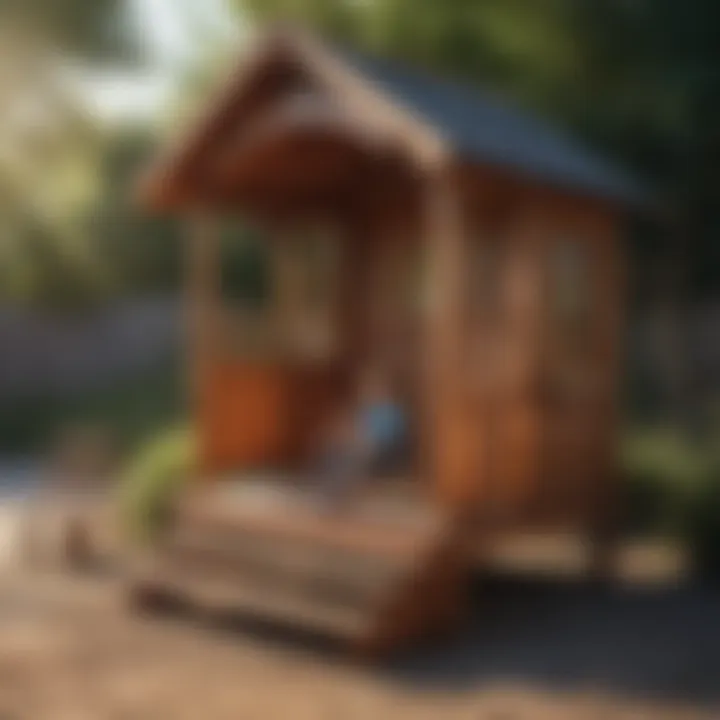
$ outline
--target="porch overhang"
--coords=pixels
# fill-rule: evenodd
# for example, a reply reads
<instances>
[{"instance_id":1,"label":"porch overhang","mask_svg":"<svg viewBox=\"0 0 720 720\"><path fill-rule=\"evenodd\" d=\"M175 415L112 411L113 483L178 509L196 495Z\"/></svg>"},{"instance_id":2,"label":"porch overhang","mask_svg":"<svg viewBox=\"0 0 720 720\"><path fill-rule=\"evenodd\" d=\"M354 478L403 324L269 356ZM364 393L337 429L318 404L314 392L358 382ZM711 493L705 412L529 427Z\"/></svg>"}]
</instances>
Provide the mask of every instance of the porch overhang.
<instances>
[{"instance_id":1,"label":"porch overhang","mask_svg":"<svg viewBox=\"0 0 720 720\"><path fill-rule=\"evenodd\" d=\"M277 32L264 36L216 102L210 104L210 113L181 139L177 148L161 156L141 178L138 189L140 203L155 211L184 210L256 200L273 189L281 194L301 187L308 192L315 183L337 189L362 165L392 155L422 165L430 158L445 157L445 144L434 132L367 83L324 46L305 34Z\"/></svg>"},{"instance_id":2,"label":"porch overhang","mask_svg":"<svg viewBox=\"0 0 720 720\"><path fill-rule=\"evenodd\" d=\"M301 97L287 100L260 117L233 141L209 164L208 175L216 196L235 206L246 208L314 206L335 202L348 195L380 168L399 158L392 137L359 121L340 108L328 103Z\"/></svg>"}]
</instances>

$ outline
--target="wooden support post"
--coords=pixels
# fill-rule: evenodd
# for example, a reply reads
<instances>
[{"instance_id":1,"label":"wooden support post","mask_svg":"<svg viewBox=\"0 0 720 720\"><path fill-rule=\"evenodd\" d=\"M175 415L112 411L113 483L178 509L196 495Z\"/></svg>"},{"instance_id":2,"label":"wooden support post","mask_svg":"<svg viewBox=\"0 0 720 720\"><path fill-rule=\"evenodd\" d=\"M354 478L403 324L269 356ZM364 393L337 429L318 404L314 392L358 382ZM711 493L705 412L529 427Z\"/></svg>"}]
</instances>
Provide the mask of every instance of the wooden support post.
<instances>
[{"instance_id":1,"label":"wooden support post","mask_svg":"<svg viewBox=\"0 0 720 720\"><path fill-rule=\"evenodd\" d=\"M347 236L343 237L340 261L337 312L337 326L339 334L340 355L346 363L348 368L356 370L367 356L369 344L366 302L369 282L369 268L370 254L368 250L367 238L371 230L368 226L368 217L359 214L352 214L344 227Z\"/></svg>"},{"instance_id":2,"label":"wooden support post","mask_svg":"<svg viewBox=\"0 0 720 720\"><path fill-rule=\"evenodd\" d=\"M213 365L219 353L221 306L220 295L221 291L219 234L217 226L213 219L205 215L190 217L188 224L186 255L186 292L188 377L193 415L198 427L202 455L202 429L203 397Z\"/></svg>"},{"instance_id":3,"label":"wooden support post","mask_svg":"<svg viewBox=\"0 0 720 720\"><path fill-rule=\"evenodd\" d=\"M498 380L499 390L493 410L492 483L489 501L490 511L495 521L502 522L508 519L519 520L541 500L538 494L549 492L549 488L541 486L542 430L544 413L546 409L543 335L545 331L547 307L545 288L546 262L545 258L546 214L540 201L531 195L518 204L517 219L507 230L505 263L503 268L502 293L503 352Z\"/></svg>"},{"instance_id":4,"label":"wooden support post","mask_svg":"<svg viewBox=\"0 0 720 720\"><path fill-rule=\"evenodd\" d=\"M596 264L598 276L595 283L599 304L598 333L599 361L593 378L596 396L595 411L600 418L600 437L597 444L598 460L593 479L594 503L590 542L589 571L591 578L603 582L614 579L617 569L616 557L620 530L621 478L616 455L620 421L620 393L622 345L626 299L627 265L623 243L617 232L618 219L612 215L598 240L599 260Z\"/></svg>"},{"instance_id":5,"label":"wooden support post","mask_svg":"<svg viewBox=\"0 0 720 720\"><path fill-rule=\"evenodd\" d=\"M466 292L466 237L463 220L463 210L457 180L451 168L444 164L430 169L424 201L424 219L427 247L427 331L426 338L427 360L426 393L427 430L425 434L429 469L438 499L447 506L461 507L477 494L477 478L473 478L472 444L478 440L470 436L473 430L468 411L468 399L465 384L467 370L464 351Z\"/></svg>"},{"instance_id":6,"label":"wooden support post","mask_svg":"<svg viewBox=\"0 0 720 720\"><path fill-rule=\"evenodd\" d=\"M298 351L298 336L302 328L303 314L304 290L302 285L303 279L297 255L297 248L293 246L288 230L284 228L276 227L272 229L271 250L271 266L273 297L272 321L282 352Z\"/></svg>"}]
</instances>

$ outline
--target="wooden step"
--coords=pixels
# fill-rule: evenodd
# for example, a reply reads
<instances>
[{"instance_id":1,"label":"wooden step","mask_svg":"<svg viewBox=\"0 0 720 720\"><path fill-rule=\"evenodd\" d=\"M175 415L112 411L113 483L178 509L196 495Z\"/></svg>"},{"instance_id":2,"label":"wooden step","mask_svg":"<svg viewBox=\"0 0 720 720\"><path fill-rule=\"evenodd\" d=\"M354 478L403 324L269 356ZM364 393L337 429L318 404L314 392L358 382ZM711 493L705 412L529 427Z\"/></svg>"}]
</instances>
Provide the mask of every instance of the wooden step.
<instances>
[{"instance_id":1,"label":"wooden step","mask_svg":"<svg viewBox=\"0 0 720 720\"><path fill-rule=\"evenodd\" d=\"M243 582L236 577L223 576L196 566L189 574L186 566L178 567L166 562L160 562L133 577L132 593L176 598L207 610L231 610L267 621L273 621L288 625L299 626L350 640L365 635L373 616L367 610L320 602L315 597L305 597L296 593L282 593L263 584Z\"/></svg>"},{"instance_id":2,"label":"wooden step","mask_svg":"<svg viewBox=\"0 0 720 720\"><path fill-rule=\"evenodd\" d=\"M384 652L431 631L450 617L462 578L462 563L456 562L461 545L454 521L435 512L411 512L391 518L354 512L326 514L291 506L272 507L222 501L210 493L182 505L172 531L146 560L143 571L136 574L135 586L179 594L202 606L232 608L264 620L305 627L343 637L363 651Z\"/></svg>"},{"instance_id":3,"label":"wooden step","mask_svg":"<svg viewBox=\"0 0 720 720\"><path fill-rule=\"evenodd\" d=\"M396 543L391 553L381 553L377 544L362 542L327 542L324 533L292 533L285 523L281 532L274 532L275 524L257 523L215 523L210 520L184 517L177 522L172 532L145 562L144 570L136 576L136 584L159 588L181 595L200 605L233 607L242 612L291 625L300 625L352 639L366 635L377 613L413 570L418 559L415 543L406 542L403 554Z\"/></svg>"},{"instance_id":4,"label":"wooden step","mask_svg":"<svg viewBox=\"0 0 720 720\"><path fill-rule=\"evenodd\" d=\"M311 590L347 604L358 605L380 600L387 589L395 584L406 574L410 557L403 563L393 558L389 563L382 557L335 551L322 546L273 541L267 538L233 538L231 543L183 529L164 545L163 554L170 560L189 569L199 566L214 570L218 575L232 574L248 582L262 582L275 587L280 591L289 586L307 592Z\"/></svg>"},{"instance_id":5,"label":"wooden step","mask_svg":"<svg viewBox=\"0 0 720 720\"><path fill-rule=\"evenodd\" d=\"M239 553L252 552L257 556L281 554L286 557L289 564L314 562L338 565L338 571L350 564L356 567L391 569L406 564L409 559L423 554L425 547L432 539L424 536L405 537L402 550L397 545L389 547L381 542L381 538L371 527L365 531L374 542L344 543L327 526L315 528L313 533L306 533L303 528L297 529L284 524L279 532L273 525L265 523L249 523L238 521L233 523L199 522L192 518L184 518L173 530L168 538L169 542L207 546L220 546Z\"/></svg>"},{"instance_id":6,"label":"wooden step","mask_svg":"<svg viewBox=\"0 0 720 720\"><path fill-rule=\"evenodd\" d=\"M405 515L402 519L368 517L356 512L319 513L308 508L258 508L241 504L219 504L210 497L182 505L178 513L178 525L193 528L202 533L212 534L227 533L226 537L233 533L306 544L310 543L332 549L377 556L389 561L394 558L404 562L410 557L424 554L445 526L446 519L441 513L424 511Z\"/></svg>"}]
</instances>

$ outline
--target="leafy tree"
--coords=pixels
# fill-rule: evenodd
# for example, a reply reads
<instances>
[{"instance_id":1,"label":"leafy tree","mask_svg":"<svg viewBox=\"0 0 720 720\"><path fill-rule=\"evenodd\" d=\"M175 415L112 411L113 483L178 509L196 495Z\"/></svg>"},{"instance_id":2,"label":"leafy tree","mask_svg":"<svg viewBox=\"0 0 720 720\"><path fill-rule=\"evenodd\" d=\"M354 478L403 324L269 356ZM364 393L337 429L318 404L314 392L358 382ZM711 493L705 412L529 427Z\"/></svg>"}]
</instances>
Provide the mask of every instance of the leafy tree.
<instances>
[{"instance_id":1,"label":"leafy tree","mask_svg":"<svg viewBox=\"0 0 720 720\"><path fill-rule=\"evenodd\" d=\"M157 141L150 129L141 127L118 128L108 139L98 168L103 184L101 193L90 212L89 227L97 251L107 272L107 280L110 291L117 293L139 293L177 291L180 286L182 245L175 230L174 223L168 218L155 216L142 209L134 192L139 177L155 152Z\"/></svg>"},{"instance_id":2,"label":"leafy tree","mask_svg":"<svg viewBox=\"0 0 720 720\"><path fill-rule=\"evenodd\" d=\"M3 261L0 267L2 294L6 297L31 301L47 298L50 285L57 291L62 284L66 289L60 297L78 299L99 280L100 267L85 226L85 211L96 196L98 187L95 161L103 140L93 120L83 111L74 87L59 70L54 53L39 44L26 45L18 39L5 35L2 50L5 59L0 72L0 212L2 219Z\"/></svg>"},{"instance_id":3,"label":"leafy tree","mask_svg":"<svg viewBox=\"0 0 720 720\"><path fill-rule=\"evenodd\" d=\"M0 216L2 220L2 263L0 267L0 292L4 298L53 306L84 303L104 292L107 282L106 271L88 227L88 209L97 201L102 188L97 166L105 143L96 119L89 114L72 70L77 62L117 61L131 56L130 36L122 22L126 0L4 0L0 5Z\"/></svg>"},{"instance_id":4,"label":"leafy tree","mask_svg":"<svg viewBox=\"0 0 720 720\"><path fill-rule=\"evenodd\" d=\"M127 61L138 56L139 49L130 25L127 0L3 0L0 4L0 23L30 36L43 45L84 60L112 62Z\"/></svg>"}]
</instances>

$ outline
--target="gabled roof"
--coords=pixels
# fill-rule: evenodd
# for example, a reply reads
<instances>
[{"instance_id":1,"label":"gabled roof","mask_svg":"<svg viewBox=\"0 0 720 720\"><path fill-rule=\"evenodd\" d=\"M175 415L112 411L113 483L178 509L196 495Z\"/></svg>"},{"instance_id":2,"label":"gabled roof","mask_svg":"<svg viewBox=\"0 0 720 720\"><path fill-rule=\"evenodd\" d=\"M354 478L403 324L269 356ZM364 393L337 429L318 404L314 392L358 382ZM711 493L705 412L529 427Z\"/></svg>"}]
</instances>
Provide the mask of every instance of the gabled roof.
<instances>
[{"instance_id":1,"label":"gabled roof","mask_svg":"<svg viewBox=\"0 0 720 720\"><path fill-rule=\"evenodd\" d=\"M451 81L424 74L395 62L341 48L335 52L357 72L432 128L461 156L520 172L528 176L578 192L630 205L642 205L646 202L644 190L617 168L592 153L580 143L531 114L514 108L488 93Z\"/></svg>"},{"instance_id":2,"label":"gabled roof","mask_svg":"<svg viewBox=\"0 0 720 720\"><path fill-rule=\"evenodd\" d=\"M358 89L369 91L368 100L382 100L383 109L392 108L406 126L402 130L429 137L460 158L514 172L536 182L541 182L578 194L610 201L628 207L640 207L648 204L644 191L626 175L570 137L529 113L513 107L487 92L429 75L395 62L324 43L316 38L296 31L267 34L193 131L173 152L160 159L147 177L146 196L160 198L173 185L181 186L188 177L197 177L194 171L200 158L214 151L228 138L227 130L238 118L238 107L246 93L248 84L279 53L332 84L341 94L358 96ZM373 109L354 103L358 119L370 120Z\"/></svg>"}]
</instances>

